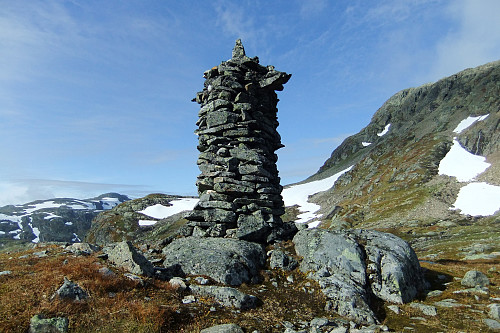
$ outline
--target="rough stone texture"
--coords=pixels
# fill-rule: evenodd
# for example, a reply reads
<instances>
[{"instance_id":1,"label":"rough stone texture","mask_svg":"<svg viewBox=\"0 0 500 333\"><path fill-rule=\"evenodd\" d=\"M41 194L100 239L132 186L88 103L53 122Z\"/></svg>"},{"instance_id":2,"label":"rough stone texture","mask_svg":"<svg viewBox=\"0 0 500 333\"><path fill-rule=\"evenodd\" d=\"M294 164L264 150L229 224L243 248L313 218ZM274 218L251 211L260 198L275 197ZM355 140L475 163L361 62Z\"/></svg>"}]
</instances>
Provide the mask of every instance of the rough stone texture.
<instances>
[{"instance_id":1,"label":"rough stone texture","mask_svg":"<svg viewBox=\"0 0 500 333\"><path fill-rule=\"evenodd\" d=\"M100 248L98 246L87 243L73 243L65 248L66 251L69 251L77 255L89 255L97 251L99 251Z\"/></svg>"},{"instance_id":2,"label":"rough stone texture","mask_svg":"<svg viewBox=\"0 0 500 333\"><path fill-rule=\"evenodd\" d=\"M237 40L230 60L226 61L204 73L205 81L203 91L197 93L195 101L201 104L196 133L199 139L198 149L200 153L197 163L201 172L196 183L201 200L188 217L197 234L215 237L232 236L240 239L265 243L285 237L283 223L280 217L284 212L284 206L281 194L282 189L276 165L277 157L275 151L283 146L277 130L277 104L278 100L275 90L281 90L292 75L274 70L273 66L261 66L257 57L247 58L241 40Z\"/></svg>"},{"instance_id":3,"label":"rough stone texture","mask_svg":"<svg viewBox=\"0 0 500 333\"><path fill-rule=\"evenodd\" d=\"M498 321L491 319L483 319L483 323L488 326L488 328L494 331L500 331L500 323Z\"/></svg>"},{"instance_id":4,"label":"rough stone texture","mask_svg":"<svg viewBox=\"0 0 500 333\"><path fill-rule=\"evenodd\" d=\"M471 287L481 286L482 287L486 286L490 284L490 282L487 276L483 273L479 271L475 270L471 270L471 271L466 272L461 282L461 285Z\"/></svg>"},{"instance_id":5,"label":"rough stone texture","mask_svg":"<svg viewBox=\"0 0 500 333\"><path fill-rule=\"evenodd\" d=\"M229 287L209 286L203 286L193 285L189 287L193 293L202 296L208 297L212 297L219 303L224 306L228 307L232 307L244 310L255 308L257 305L257 299L255 296L246 294L234 288Z\"/></svg>"},{"instance_id":6,"label":"rough stone texture","mask_svg":"<svg viewBox=\"0 0 500 333\"><path fill-rule=\"evenodd\" d=\"M425 315L431 316L435 316L437 315L437 311L436 307L430 305L426 305L421 303L411 303L410 305L411 307L419 310Z\"/></svg>"},{"instance_id":7,"label":"rough stone texture","mask_svg":"<svg viewBox=\"0 0 500 333\"><path fill-rule=\"evenodd\" d=\"M30 324L29 333L63 333L68 331L69 319L62 317L50 318L46 318L42 315L34 315L30 320Z\"/></svg>"},{"instance_id":8,"label":"rough stone texture","mask_svg":"<svg viewBox=\"0 0 500 333\"><path fill-rule=\"evenodd\" d=\"M489 317L493 319L500 320L500 304L491 304L487 307L489 307L489 311L488 313Z\"/></svg>"},{"instance_id":9,"label":"rough stone texture","mask_svg":"<svg viewBox=\"0 0 500 333\"><path fill-rule=\"evenodd\" d=\"M245 332L241 329L241 327L235 324L223 324L201 330L200 333L241 333Z\"/></svg>"},{"instance_id":10,"label":"rough stone texture","mask_svg":"<svg viewBox=\"0 0 500 333\"><path fill-rule=\"evenodd\" d=\"M280 249L278 249L270 251L269 258L269 262L271 270L276 268L285 270L290 271L294 269L298 266L298 261Z\"/></svg>"},{"instance_id":11,"label":"rough stone texture","mask_svg":"<svg viewBox=\"0 0 500 333\"><path fill-rule=\"evenodd\" d=\"M187 237L174 240L162 250L165 256L164 267L178 266L184 274L197 275L206 275L218 282L230 285L239 285L244 282L250 282L255 281L258 277L259 269L265 265L265 252L260 244L235 239L223 238L209 238Z\"/></svg>"},{"instance_id":12,"label":"rough stone texture","mask_svg":"<svg viewBox=\"0 0 500 333\"><path fill-rule=\"evenodd\" d=\"M317 281L326 297L332 302L334 310L340 314L360 323L374 323L378 321L370 306L372 299L372 294L383 300L395 303L403 303L411 301L416 295L418 291L425 288L425 283L418 260L414 252L407 243L393 235L374 231L362 230L340 231L330 231L319 229L306 229L297 233L293 240L297 254L303 258L300 264L300 270L304 272L310 272L310 276Z\"/></svg>"},{"instance_id":13,"label":"rough stone texture","mask_svg":"<svg viewBox=\"0 0 500 333\"><path fill-rule=\"evenodd\" d=\"M62 299L67 299L75 301L79 301L84 300L88 298L88 295L79 285L64 277L64 282L62 286L57 290L55 296L56 296Z\"/></svg>"},{"instance_id":14,"label":"rough stone texture","mask_svg":"<svg viewBox=\"0 0 500 333\"><path fill-rule=\"evenodd\" d=\"M140 275L149 276L153 276L155 271L153 265L140 253L137 250L130 241L122 241L124 242L115 243L108 246L102 250L108 255L108 260L116 265L124 268L133 274Z\"/></svg>"}]
</instances>

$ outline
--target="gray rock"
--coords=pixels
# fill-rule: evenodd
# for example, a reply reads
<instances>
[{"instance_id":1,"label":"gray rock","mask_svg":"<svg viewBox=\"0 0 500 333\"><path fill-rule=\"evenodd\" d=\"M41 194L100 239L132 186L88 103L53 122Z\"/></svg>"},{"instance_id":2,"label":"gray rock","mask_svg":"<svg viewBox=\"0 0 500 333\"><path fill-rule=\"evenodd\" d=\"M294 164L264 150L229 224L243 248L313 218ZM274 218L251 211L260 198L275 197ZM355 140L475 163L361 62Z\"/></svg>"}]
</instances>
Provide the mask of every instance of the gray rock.
<instances>
[{"instance_id":1,"label":"gray rock","mask_svg":"<svg viewBox=\"0 0 500 333\"><path fill-rule=\"evenodd\" d=\"M331 302L335 311L359 323L376 323L377 319L370 305L371 292L383 300L398 303L409 302L415 297L418 291L424 289L425 283L418 260L414 252L407 243L393 235L370 230L330 231L319 229L306 229L298 232L293 240L297 254L303 258L300 264L300 270L304 272L311 272L310 277L318 281L323 293Z\"/></svg>"},{"instance_id":2,"label":"gray rock","mask_svg":"<svg viewBox=\"0 0 500 333\"><path fill-rule=\"evenodd\" d=\"M330 323L329 319L325 318L320 318L318 317L311 320L310 325L311 327L315 327L320 328L329 325Z\"/></svg>"},{"instance_id":3,"label":"gray rock","mask_svg":"<svg viewBox=\"0 0 500 333\"><path fill-rule=\"evenodd\" d=\"M42 315L34 315L30 320L29 333L63 333L68 331L69 320L64 317L46 318Z\"/></svg>"},{"instance_id":4,"label":"gray rock","mask_svg":"<svg viewBox=\"0 0 500 333\"><path fill-rule=\"evenodd\" d=\"M410 305L411 307L419 310L425 315L431 316L435 316L437 315L437 311L436 307L419 303L411 303Z\"/></svg>"},{"instance_id":5,"label":"gray rock","mask_svg":"<svg viewBox=\"0 0 500 333\"><path fill-rule=\"evenodd\" d=\"M483 319L483 323L488 326L488 328L495 331L499 331L500 329L500 322L497 321L493 319Z\"/></svg>"},{"instance_id":6,"label":"gray rock","mask_svg":"<svg viewBox=\"0 0 500 333\"><path fill-rule=\"evenodd\" d=\"M400 308L396 305L388 305L387 307L396 314L399 314L400 312Z\"/></svg>"},{"instance_id":7,"label":"gray rock","mask_svg":"<svg viewBox=\"0 0 500 333\"><path fill-rule=\"evenodd\" d=\"M458 307L464 306L464 304L458 303L458 301L454 299L445 299L434 303L435 306L441 307L445 307L449 308Z\"/></svg>"},{"instance_id":8,"label":"gray rock","mask_svg":"<svg viewBox=\"0 0 500 333\"><path fill-rule=\"evenodd\" d=\"M177 291L181 292L187 289L187 287L185 283L182 279L178 277L175 277L169 280L169 285L174 289Z\"/></svg>"},{"instance_id":9,"label":"gray rock","mask_svg":"<svg viewBox=\"0 0 500 333\"><path fill-rule=\"evenodd\" d=\"M461 282L463 286L473 287L478 286L484 287L490 284L490 282L487 276L483 273L479 271L475 270L471 270L471 271L466 272Z\"/></svg>"},{"instance_id":10,"label":"gray rock","mask_svg":"<svg viewBox=\"0 0 500 333\"><path fill-rule=\"evenodd\" d=\"M131 273L125 273L124 276L133 281L142 286L146 284L145 283L143 279L139 276Z\"/></svg>"},{"instance_id":11,"label":"gray rock","mask_svg":"<svg viewBox=\"0 0 500 333\"><path fill-rule=\"evenodd\" d=\"M493 319L500 320L500 304L491 304L487 307L489 307L489 311L488 313L489 317Z\"/></svg>"},{"instance_id":12,"label":"gray rock","mask_svg":"<svg viewBox=\"0 0 500 333\"><path fill-rule=\"evenodd\" d=\"M439 290L435 290L428 292L426 296L427 297L437 297L443 294L443 291Z\"/></svg>"},{"instance_id":13,"label":"gray rock","mask_svg":"<svg viewBox=\"0 0 500 333\"><path fill-rule=\"evenodd\" d=\"M208 328L206 328L200 331L200 333L241 333L245 332L241 329L241 327L235 324L221 324L223 325L219 325Z\"/></svg>"},{"instance_id":14,"label":"gray rock","mask_svg":"<svg viewBox=\"0 0 500 333\"><path fill-rule=\"evenodd\" d=\"M84 300L88 298L88 295L79 285L64 277L64 282L62 286L57 290L55 295L53 296L56 296L62 299L69 299L75 301L79 301Z\"/></svg>"},{"instance_id":15,"label":"gray rock","mask_svg":"<svg viewBox=\"0 0 500 333\"><path fill-rule=\"evenodd\" d=\"M116 275L112 270L107 267L102 267L98 270L101 275L109 277L115 277Z\"/></svg>"},{"instance_id":16,"label":"gray rock","mask_svg":"<svg viewBox=\"0 0 500 333\"><path fill-rule=\"evenodd\" d=\"M254 243L233 239L217 238L202 238L188 237L174 240L171 244L167 245L163 250L165 256L164 267L178 265L185 274L196 275L205 275L215 280L215 281L229 285L240 285L241 283L255 281L258 277L259 269L264 266L265 260L264 250L261 245Z\"/></svg>"},{"instance_id":17,"label":"gray rock","mask_svg":"<svg viewBox=\"0 0 500 333\"><path fill-rule=\"evenodd\" d=\"M131 273L137 275L141 275L150 277L154 275L155 270L152 264L140 253L137 250L130 241L122 241L124 242L115 243L105 247L103 250L108 256L108 261L109 261L118 266L124 268Z\"/></svg>"},{"instance_id":18,"label":"gray rock","mask_svg":"<svg viewBox=\"0 0 500 333\"><path fill-rule=\"evenodd\" d=\"M269 260L270 268L273 269L277 268L280 269L290 271L294 269L298 266L298 262L294 258L287 254L282 250L281 249L278 249L270 251Z\"/></svg>"},{"instance_id":19,"label":"gray rock","mask_svg":"<svg viewBox=\"0 0 500 333\"><path fill-rule=\"evenodd\" d=\"M69 251L77 255L89 255L101 249L98 246L87 243L73 243L65 248L66 251Z\"/></svg>"},{"instance_id":20,"label":"gray rock","mask_svg":"<svg viewBox=\"0 0 500 333\"><path fill-rule=\"evenodd\" d=\"M208 286L201 286L193 285L189 287L193 293L202 296L208 297L212 297L219 303L224 306L228 307L232 307L244 310L249 309L255 308L257 305L257 299L255 296L246 294L234 288L230 287Z\"/></svg>"}]
</instances>

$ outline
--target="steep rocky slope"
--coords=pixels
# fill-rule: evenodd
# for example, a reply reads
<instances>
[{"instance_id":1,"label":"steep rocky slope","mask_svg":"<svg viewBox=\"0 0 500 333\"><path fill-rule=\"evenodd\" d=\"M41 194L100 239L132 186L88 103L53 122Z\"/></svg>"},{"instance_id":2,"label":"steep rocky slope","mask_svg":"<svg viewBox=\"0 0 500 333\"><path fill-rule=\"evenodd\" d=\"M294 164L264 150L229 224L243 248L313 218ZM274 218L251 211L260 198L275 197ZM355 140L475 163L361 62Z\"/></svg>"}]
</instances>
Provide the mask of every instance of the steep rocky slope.
<instances>
[{"instance_id":1,"label":"steep rocky slope","mask_svg":"<svg viewBox=\"0 0 500 333\"><path fill-rule=\"evenodd\" d=\"M468 214L456 208L459 191L470 183L484 183L499 186L500 179L500 60L472 69L468 69L434 83L400 91L390 98L375 114L369 124L358 133L347 138L331 155L318 172L305 181L311 181L325 178L352 166L349 171L340 176L334 187L327 191L316 194L309 200L321 205L321 227L334 229L354 227L375 228L403 235L417 246L425 248L434 237L458 240L457 248L473 235L481 233L482 246L489 248L489 252L499 250L495 240L500 236L498 229L499 214ZM454 148L476 155L484 156L490 165L485 171L466 180L450 176L445 172L440 171L440 164L456 142L460 144ZM452 172L459 172L469 157L456 160L451 166ZM469 126L462 126L465 119L469 120ZM430 252L437 252L434 243Z\"/></svg>"}]
</instances>

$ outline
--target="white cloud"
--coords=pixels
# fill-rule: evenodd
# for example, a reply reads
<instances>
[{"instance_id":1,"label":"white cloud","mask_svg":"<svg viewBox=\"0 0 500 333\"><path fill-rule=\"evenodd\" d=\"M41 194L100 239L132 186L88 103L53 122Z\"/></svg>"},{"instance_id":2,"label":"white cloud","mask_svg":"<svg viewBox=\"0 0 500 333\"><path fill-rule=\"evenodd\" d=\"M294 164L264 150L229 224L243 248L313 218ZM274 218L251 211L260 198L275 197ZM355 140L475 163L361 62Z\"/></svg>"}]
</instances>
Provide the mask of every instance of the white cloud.
<instances>
[{"instance_id":1,"label":"white cloud","mask_svg":"<svg viewBox=\"0 0 500 333\"><path fill-rule=\"evenodd\" d=\"M450 2L449 14L457 21L458 25L457 29L446 32L445 36L439 43L436 48L436 53L437 59L432 73L435 78L439 78L453 74L463 69L480 65L500 58L500 20L498 14L500 11L500 1L494 0L458 0Z\"/></svg>"},{"instance_id":2,"label":"white cloud","mask_svg":"<svg viewBox=\"0 0 500 333\"><path fill-rule=\"evenodd\" d=\"M36 179L26 179L22 180L0 181L0 206L22 204L33 201L38 200L50 199L60 197L67 197L79 199L84 199L94 197L107 192L116 192L131 196L142 196L150 193L145 186L136 185L114 184L110 184L83 182Z\"/></svg>"}]
</instances>

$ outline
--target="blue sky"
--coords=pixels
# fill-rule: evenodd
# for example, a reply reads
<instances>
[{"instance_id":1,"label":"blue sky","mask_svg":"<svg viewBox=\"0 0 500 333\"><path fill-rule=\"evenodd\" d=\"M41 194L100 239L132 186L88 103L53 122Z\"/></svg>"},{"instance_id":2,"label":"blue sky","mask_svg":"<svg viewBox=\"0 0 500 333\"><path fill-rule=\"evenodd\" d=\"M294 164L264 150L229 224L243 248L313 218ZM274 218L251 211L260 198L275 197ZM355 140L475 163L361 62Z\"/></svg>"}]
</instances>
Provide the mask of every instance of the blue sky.
<instances>
[{"instance_id":1,"label":"blue sky","mask_svg":"<svg viewBox=\"0 0 500 333\"><path fill-rule=\"evenodd\" d=\"M0 205L58 196L90 197L108 191L137 195L158 192L186 195L196 194L195 180L198 173L195 127L199 105L190 101L202 87L204 71L230 58L234 41L241 37L248 56L259 56L261 64L270 65L293 75L279 96L279 131L286 147L278 151L280 175L284 184L300 181L314 173L343 139L365 127L382 103L399 90L437 80L469 67L500 59L500 0L408 1L392 0L370 1L366 0L200 1L114 1L75 0L71 1L0 0L0 193Z\"/></svg>"}]
</instances>

